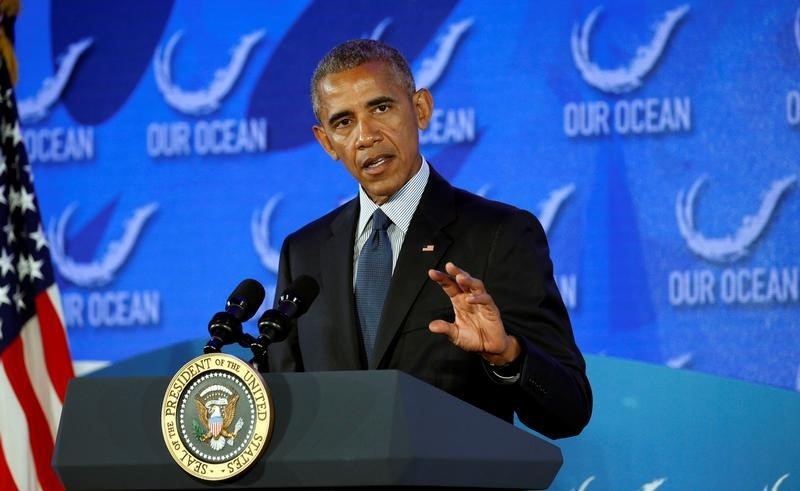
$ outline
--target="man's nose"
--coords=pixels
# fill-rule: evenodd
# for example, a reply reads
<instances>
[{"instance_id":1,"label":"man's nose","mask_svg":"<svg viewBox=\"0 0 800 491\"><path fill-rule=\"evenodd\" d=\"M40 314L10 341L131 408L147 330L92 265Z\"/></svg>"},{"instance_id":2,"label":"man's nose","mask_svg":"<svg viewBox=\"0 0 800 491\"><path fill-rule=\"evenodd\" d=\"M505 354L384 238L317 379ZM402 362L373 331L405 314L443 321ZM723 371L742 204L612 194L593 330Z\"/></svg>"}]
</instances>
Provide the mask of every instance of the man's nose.
<instances>
[{"instance_id":1,"label":"man's nose","mask_svg":"<svg viewBox=\"0 0 800 491\"><path fill-rule=\"evenodd\" d=\"M369 120L360 120L358 127L358 142L359 147L368 147L373 145L376 141L380 141L381 138L380 133L375 125Z\"/></svg>"}]
</instances>

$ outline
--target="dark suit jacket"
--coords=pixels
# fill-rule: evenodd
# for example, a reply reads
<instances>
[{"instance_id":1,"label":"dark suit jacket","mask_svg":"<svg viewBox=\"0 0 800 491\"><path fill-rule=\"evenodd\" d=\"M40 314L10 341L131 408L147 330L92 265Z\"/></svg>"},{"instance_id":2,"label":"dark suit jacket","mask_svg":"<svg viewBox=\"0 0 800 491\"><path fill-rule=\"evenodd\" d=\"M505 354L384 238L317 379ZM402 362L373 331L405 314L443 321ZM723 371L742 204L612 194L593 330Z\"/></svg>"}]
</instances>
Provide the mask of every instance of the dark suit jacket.
<instances>
[{"instance_id":1,"label":"dark suit jacket","mask_svg":"<svg viewBox=\"0 0 800 491\"><path fill-rule=\"evenodd\" d=\"M312 275L320 283L320 294L307 313L298 320L286 341L270 348L270 371L315 371L365 369L398 369L415 376L505 420L512 421L514 410L526 425L552 438L577 435L590 419L592 397L583 359L575 343L568 315L554 281L545 234L537 219L530 213L455 189L431 168L431 174L417 210L413 216L393 274L377 336L372 364L368 368L361 344L352 285L354 236L360 207L356 198L287 237L282 247L277 292L281 292L296 276ZM524 353L519 384L499 385L487 372L481 356L455 348L446 337L429 332L428 325L434 319L454 320L450 299L427 275L428 268L443 269L449 260L483 281L499 308L507 331L522 340Z\"/></svg>"}]
</instances>

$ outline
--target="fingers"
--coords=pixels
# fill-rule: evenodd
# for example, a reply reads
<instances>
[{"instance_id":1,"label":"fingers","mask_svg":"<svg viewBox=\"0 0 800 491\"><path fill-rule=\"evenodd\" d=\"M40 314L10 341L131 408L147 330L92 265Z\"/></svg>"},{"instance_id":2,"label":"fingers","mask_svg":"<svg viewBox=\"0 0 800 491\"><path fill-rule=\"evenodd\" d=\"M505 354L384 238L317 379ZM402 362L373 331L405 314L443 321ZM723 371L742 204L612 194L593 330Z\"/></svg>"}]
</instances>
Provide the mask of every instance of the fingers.
<instances>
[{"instance_id":1,"label":"fingers","mask_svg":"<svg viewBox=\"0 0 800 491\"><path fill-rule=\"evenodd\" d=\"M493 299L488 293L484 292L485 293L472 294L467 298L467 302L471 304L478 305L489 305L493 304Z\"/></svg>"},{"instance_id":2,"label":"fingers","mask_svg":"<svg viewBox=\"0 0 800 491\"><path fill-rule=\"evenodd\" d=\"M485 288L483 283L480 279L474 278L466 271L460 268L451 262L448 262L445 267L447 272L454 277L457 283L463 291L475 294L485 293Z\"/></svg>"},{"instance_id":3,"label":"fingers","mask_svg":"<svg viewBox=\"0 0 800 491\"><path fill-rule=\"evenodd\" d=\"M459 331L456 325L442 320L433 320L429 325L429 330L433 333L437 334L446 335L454 345L458 346L458 341Z\"/></svg>"},{"instance_id":4,"label":"fingers","mask_svg":"<svg viewBox=\"0 0 800 491\"><path fill-rule=\"evenodd\" d=\"M445 272L433 269L428 271L429 277L443 288L448 297L452 298L460 294L467 293L466 299L467 303L487 305L492 303L492 299L488 294L483 283L480 279L474 278L467 272L451 262L445 264Z\"/></svg>"},{"instance_id":5,"label":"fingers","mask_svg":"<svg viewBox=\"0 0 800 491\"><path fill-rule=\"evenodd\" d=\"M430 269L428 272L430 279L436 282L450 298L452 298L459 294L463 293L463 291L456 281L455 278L444 272L434 269Z\"/></svg>"}]
</instances>

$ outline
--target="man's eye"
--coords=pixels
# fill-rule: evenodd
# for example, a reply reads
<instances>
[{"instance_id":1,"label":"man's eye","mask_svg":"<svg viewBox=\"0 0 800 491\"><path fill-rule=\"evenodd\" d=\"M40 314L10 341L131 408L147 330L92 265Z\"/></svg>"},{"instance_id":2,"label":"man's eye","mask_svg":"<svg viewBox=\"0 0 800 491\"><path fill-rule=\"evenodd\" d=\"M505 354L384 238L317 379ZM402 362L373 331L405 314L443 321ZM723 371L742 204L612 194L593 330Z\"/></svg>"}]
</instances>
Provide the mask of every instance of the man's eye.
<instances>
[{"instance_id":1,"label":"man's eye","mask_svg":"<svg viewBox=\"0 0 800 491\"><path fill-rule=\"evenodd\" d=\"M337 120L334 124L335 129L336 128L340 128L348 126L351 122L351 120L346 118L342 118L344 119Z\"/></svg>"},{"instance_id":2,"label":"man's eye","mask_svg":"<svg viewBox=\"0 0 800 491\"><path fill-rule=\"evenodd\" d=\"M389 105L387 104L381 104L377 106L376 107L376 112L382 113L388 111L389 107Z\"/></svg>"}]
</instances>

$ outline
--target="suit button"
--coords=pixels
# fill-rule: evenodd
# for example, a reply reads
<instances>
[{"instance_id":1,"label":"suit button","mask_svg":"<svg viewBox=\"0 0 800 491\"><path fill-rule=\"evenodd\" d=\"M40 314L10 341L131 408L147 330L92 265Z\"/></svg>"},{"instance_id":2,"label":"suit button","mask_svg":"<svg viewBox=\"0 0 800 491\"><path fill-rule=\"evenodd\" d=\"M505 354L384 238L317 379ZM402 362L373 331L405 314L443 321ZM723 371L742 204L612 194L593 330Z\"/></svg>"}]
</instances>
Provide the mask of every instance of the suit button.
<instances>
[{"instance_id":1,"label":"suit button","mask_svg":"<svg viewBox=\"0 0 800 491\"><path fill-rule=\"evenodd\" d=\"M537 392L541 394L545 394L547 391L545 391L543 387L532 377L528 377L528 384L532 385L533 387L536 391Z\"/></svg>"},{"instance_id":2,"label":"suit button","mask_svg":"<svg viewBox=\"0 0 800 491\"><path fill-rule=\"evenodd\" d=\"M534 378L530 377L527 380L530 385L532 385L535 390L541 394L546 394L547 392Z\"/></svg>"}]
</instances>

